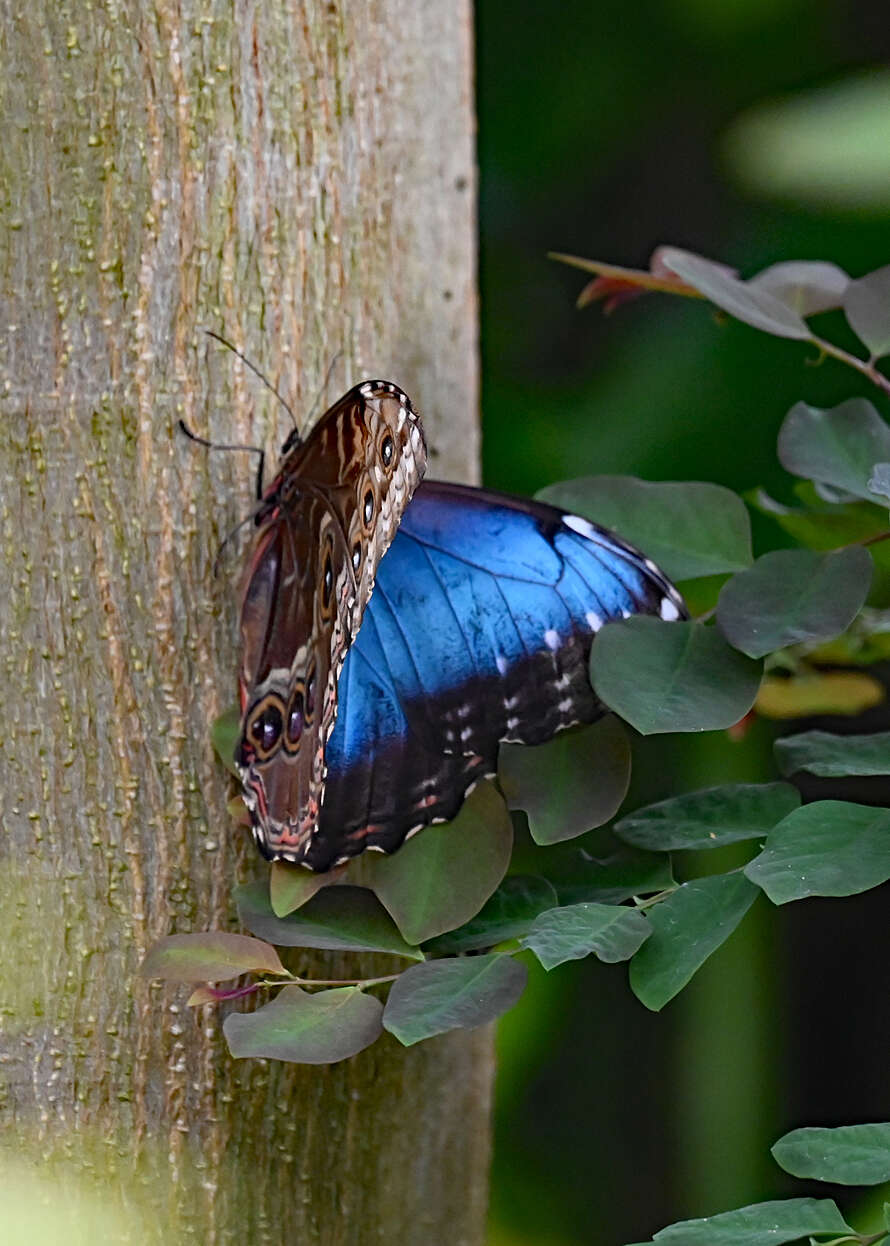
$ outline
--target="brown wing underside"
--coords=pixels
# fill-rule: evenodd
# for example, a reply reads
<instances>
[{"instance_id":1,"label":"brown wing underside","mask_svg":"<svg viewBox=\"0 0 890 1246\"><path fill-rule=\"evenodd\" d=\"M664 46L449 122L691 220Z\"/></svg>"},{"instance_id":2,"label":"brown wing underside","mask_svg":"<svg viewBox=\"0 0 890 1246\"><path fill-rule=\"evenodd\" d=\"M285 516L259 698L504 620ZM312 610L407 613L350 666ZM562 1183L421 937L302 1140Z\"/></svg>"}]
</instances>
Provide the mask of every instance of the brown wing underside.
<instances>
[{"instance_id":1,"label":"brown wing underside","mask_svg":"<svg viewBox=\"0 0 890 1246\"><path fill-rule=\"evenodd\" d=\"M237 757L258 843L264 851L301 858L317 824L324 788L324 749L336 717L337 677L371 592L377 566L395 534L402 513L424 471L425 449L419 422L406 396L394 386L376 381L357 386L323 416L304 443L289 453L265 496L267 508L245 578L241 616L242 655L239 679L243 720Z\"/></svg>"}]
</instances>

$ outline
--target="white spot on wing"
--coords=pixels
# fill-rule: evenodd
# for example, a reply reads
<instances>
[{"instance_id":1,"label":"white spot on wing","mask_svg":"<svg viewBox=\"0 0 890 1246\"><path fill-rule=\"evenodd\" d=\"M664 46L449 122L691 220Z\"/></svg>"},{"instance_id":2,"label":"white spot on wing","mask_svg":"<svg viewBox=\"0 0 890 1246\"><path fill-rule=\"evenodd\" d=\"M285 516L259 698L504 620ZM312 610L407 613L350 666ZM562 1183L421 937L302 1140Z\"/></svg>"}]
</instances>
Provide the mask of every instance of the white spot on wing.
<instances>
[{"instance_id":1,"label":"white spot on wing","mask_svg":"<svg viewBox=\"0 0 890 1246\"><path fill-rule=\"evenodd\" d=\"M679 609L673 600L668 597L664 597L661 602L660 609L660 615L663 620L672 621L679 619Z\"/></svg>"},{"instance_id":2,"label":"white spot on wing","mask_svg":"<svg viewBox=\"0 0 890 1246\"><path fill-rule=\"evenodd\" d=\"M563 521L566 525L577 533L589 539L595 538L597 534L593 525L587 519L575 515L567 514L563 516Z\"/></svg>"},{"instance_id":3,"label":"white spot on wing","mask_svg":"<svg viewBox=\"0 0 890 1246\"><path fill-rule=\"evenodd\" d=\"M509 668L508 660L504 654L496 654L496 662L497 668L501 676L505 676Z\"/></svg>"},{"instance_id":4,"label":"white spot on wing","mask_svg":"<svg viewBox=\"0 0 890 1246\"><path fill-rule=\"evenodd\" d=\"M560 644L560 640L558 632L554 629L550 628L544 632L544 640L548 648L554 651L558 649Z\"/></svg>"},{"instance_id":5,"label":"white spot on wing","mask_svg":"<svg viewBox=\"0 0 890 1246\"><path fill-rule=\"evenodd\" d=\"M595 611L588 611L585 616L586 621L591 630L595 632L599 630L603 624L603 620Z\"/></svg>"}]
</instances>

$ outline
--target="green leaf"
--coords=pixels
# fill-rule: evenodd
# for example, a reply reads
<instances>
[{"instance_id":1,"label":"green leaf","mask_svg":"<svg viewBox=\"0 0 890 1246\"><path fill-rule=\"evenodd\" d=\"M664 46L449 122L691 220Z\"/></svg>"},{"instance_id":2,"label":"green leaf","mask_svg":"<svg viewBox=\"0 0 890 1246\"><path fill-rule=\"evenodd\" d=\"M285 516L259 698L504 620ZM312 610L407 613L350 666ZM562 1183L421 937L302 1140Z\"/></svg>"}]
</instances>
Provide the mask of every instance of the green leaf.
<instances>
[{"instance_id":1,"label":"green leaf","mask_svg":"<svg viewBox=\"0 0 890 1246\"><path fill-rule=\"evenodd\" d=\"M816 550L833 550L839 546L867 540L888 529L886 509L872 502L861 502L815 506L809 506L805 509L788 507L774 500L760 488L745 495L749 503L762 513L774 519L782 529L803 545Z\"/></svg>"},{"instance_id":2,"label":"green leaf","mask_svg":"<svg viewBox=\"0 0 890 1246\"><path fill-rule=\"evenodd\" d=\"M510 861L513 837L512 822L500 794L490 782L478 784L452 823L427 827L390 857L373 857L368 863L368 882L410 943L420 943L460 926L476 915L503 879Z\"/></svg>"},{"instance_id":3,"label":"green leaf","mask_svg":"<svg viewBox=\"0 0 890 1246\"><path fill-rule=\"evenodd\" d=\"M791 784L777 782L769 784L728 784L670 798L636 811L615 824L614 833L624 840L639 847L661 852L676 850L711 848L734 842L764 837L779 821L800 804L800 794Z\"/></svg>"},{"instance_id":4,"label":"green leaf","mask_svg":"<svg viewBox=\"0 0 890 1246\"><path fill-rule=\"evenodd\" d=\"M231 979L246 973L286 974L274 947L258 939L234 933L213 931L168 936L153 944L140 968L141 976L186 982L207 982Z\"/></svg>"},{"instance_id":5,"label":"green leaf","mask_svg":"<svg viewBox=\"0 0 890 1246\"><path fill-rule=\"evenodd\" d=\"M226 807L227 811L234 820L241 825L247 827L251 826L251 817L241 795L236 795L226 802Z\"/></svg>"},{"instance_id":6,"label":"green leaf","mask_svg":"<svg viewBox=\"0 0 890 1246\"><path fill-rule=\"evenodd\" d=\"M791 408L781 427L778 440L778 455L783 466L793 474L841 489L867 501L877 501L868 486L875 463L890 461L890 429L870 402L859 398L848 400L831 409L819 409L800 402Z\"/></svg>"},{"instance_id":7,"label":"green leaf","mask_svg":"<svg viewBox=\"0 0 890 1246\"><path fill-rule=\"evenodd\" d=\"M526 810L532 837L538 844L547 845L575 837L610 820L623 802L629 786L631 766L631 749L626 733L617 719L610 715L591 725L560 733L546 743L535 746L504 744L500 746L498 769L500 783L509 808Z\"/></svg>"},{"instance_id":8,"label":"green leaf","mask_svg":"<svg viewBox=\"0 0 890 1246\"><path fill-rule=\"evenodd\" d=\"M510 956L493 954L432 961L410 968L397 979L390 992L383 1015L383 1026L407 1047L426 1038L457 1028L474 1028L492 1021L516 1003L526 984L527 974L526 968Z\"/></svg>"},{"instance_id":9,"label":"green leaf","mask_svg":"<svg viewBox=\"0 0 890 1246\"><path fill-rule=\"evenodd\" d=\"M235 750L240 734L240 713L237 706L231 706L213 721L210 730L210 736L212 745L222 763L235 777L239 777L234 761Z\"/></svg>"},{"instance_id":10,"label":"green leaf","mask_svg":"<svg viewBox=\"0 0 890 1246\"><path fill-rule=\"evenodd\" d=\"M275 916L282 918L304 905L322 888L335 882L344 874L346 867L342 866L324 873L317 873L302 867L275 861L271 866L269 887L271 908Z\"/></svg>"},{"instance_id":11,"label":"green leaf","mask_svg":"<svg viewBox=\"0 0 890 1246\"><path fill-rule=\"evenodd\" d=\"M827 640L840 634L850 625L864 604L872 578L873 567L869 552L858 545L823 555L807 550L780 550L762 555L752 568L733 577L720 592L717 610L717 624L734 647L754 658L800 642Z\"/></svg>"},{"instance_id":12,"label":"green leaf","mask_svg":"<svg viewBox=\"0 0 890 1246\"><path fill-rule=\"evenodd\" d=\"M826 800L806 805L787 816L771 832L761 853L745 867L745 874L764 890L773 903L780 904L810 896L847 896L871 889L890 879L890 810L840 801Z\"/></svg>"},{"instance_id":13,"label":"green leaf","mask_svg":"<svg viewBox=\"0 0 890 1246\"><path fill-rule=\"evenodd\" d=\"M521 946L533 951L544 968L548 970L569 960L582 958L593 952L603 962L613 963L629 959L649 936L652 929L646 918L637 909L621 906L591 903L579 903L567 907L555 908L541 914L535 921L530 932L521 942Z\"/></svg>"},{"instance_id":14,"label":"green leaf","mask_svg":"<svg viewBox=\"0 0 890 1246\"><path fill-rule=\"evenodd\" d=\"M803 318L840 307L850 282L849 275L833 263L818 261L791 261L774 264L747 281L748 288L765 292L789 306Z\"/></svg>"},{"instance_id":15,"label":"green leaf","mask_svg":"<svg viewBox=\"0 0 890 1246\"><path fill-rule=\"evenodd\" d=\"M760 682L760 665L730 647L716 629L689 622L664 623L649 616L638 616L606 625L598 634L591 650L591 675L594 688L601 700L643 734L713 730L733 726L752 708Z\"/></svg>"},{"instance_id":16,"label":"green leaf","mask_svg":"<svg viewBox=\"0 0 890 1246\"><path fill-rule=\"evenodd\" d=\"M423 945L424 952L431 955L448 955L492 947L507 940L517 938L527 933L538 914L558 904L557 894L552 884L542 877L514 875L506 877L477 915L458 929L444 934Z\"/></svg>"},{"instance_id":17,"label":"green leaf","mask_svg":"<svg viewBox=\"0 0 890 1246\"><path fill-rule=\"evenodd\" d=\"M771 1150L773 1157L783 1169L796 1177L849 1185L873 1185L890 1181L890 1123L874 1123L830 1128L811 1127L796 1129L778 1140Z\"/></svg>"},{"instance_id":18,"label":"green leaf","mask_svg":"<svg viewBox=\"0 0 890 1246\"><path fill-rule=\"evenodd\" d=\"M669 856L628 848L624 848L607 858L600 860L583 857L574 867L570 878L565 881L556 880L554 884L562 906L590 901L605 904L619 904L632 897L657 893L675 886Z\"/></svg>"},{"instance_id":19,"label":"green leaf","mask_svg":"<svg viewBox=\"0 0 890 1246\"><path fill-rule=\"evenodd\" d=\"M338 988L311 994L296 986L288 986L281 990L273 1001L252 1013L232 1013L224 1020L223 1029L231 1053L235 1058L253 1057L312 1064L328 1064L349 1058L375 1041L382 1032L383 1007L380 1001L355 987Z\"/></svg>"},{"instance_id":20,"label":"green leaf","mask_svg":"<svg viewBox=\"0 0 890 1246\"><path fill-rule=\"evenodd\" d=\"M752 563L750 524L745 505L735 493L721 486L703 482L648 482L633 477L603 475L570 480L549 485L535 496L616 531L642 549L673 580L689 579L743 569Z\"/></svg>"},{"instance_id":21,"label":"green leaf","mask_svg":"<svg viewBox=\"0 0 890 1246\"><path fill-rule=\"evenodd\" d=\"M654 931L630 963L630 985L635 994L647 1008L658 1011L684 987L703 963L733 932L757 896L757 889L740 872L710 876L684 883L672 894L648 909L648 919Z\"/></svg>"},{"instance_id":22,"label":"green leaf","mask_svg":"<svg viewBox=\"0 0 890 1246\"><path fill-rule=\"evenodd\" d=\"M877 776L890 774L890 731L858 735L841 735L815 730L780 739L775 742L774 751L782 773L788 775L803 771L822 777L836 778L850 776Z\"/></svg>"},{"instance_id":23,"label":"green leaf","mask_svg":"<svg viewBox=\"0 0 890 1246\"><path fill-rule=\"evenodd\" d=\"M324 888L295 913L279 919L272 910L267 887L261 883L252 883L236 888L235 895L240 919L252 931L276 945L359 951L387 952L417 960L423 959L423 954L404 940L389 916L375 896L367 889L340 885Z\"/></svg>"},{"instance_id":24,"label":"green leaf","mask_svg":"<svg viewBox=\"0 0 890 1246\"><path fill-rule=\"evenodd\" d=\"M745 283L729 275L724 267L695 254L671 247L661 247L659 253L662 264L728 314L756 328L779 337L806 340L812 336L807 324L793 308L756 284Z\"/></svg>"},{"instance_id":25,"label":"green leaf","mask_svg":"<svg viewBox=\"0 0 890 1246\"><path fill-rule=\"evenodd\" d=\"M853 1230L844 1221L834 1201L800 1198L765 1202L704 1218L679 1222L657 1232L651 1240L659 1246L777 1246L813 1235L831 1235L852 1234Z\"/></svg>"},{"instance_id":26,"label":"green leaf","mask_svg":"<svg viewBox=\"0 0 890 1246\"><path fill-rule=\"evenodd\" d=\"M890 353L890 266L884 266L850 282L843 301L844 312L851 327L868 349L872 359L878 359Z\"/></svg>"}]
</instances>

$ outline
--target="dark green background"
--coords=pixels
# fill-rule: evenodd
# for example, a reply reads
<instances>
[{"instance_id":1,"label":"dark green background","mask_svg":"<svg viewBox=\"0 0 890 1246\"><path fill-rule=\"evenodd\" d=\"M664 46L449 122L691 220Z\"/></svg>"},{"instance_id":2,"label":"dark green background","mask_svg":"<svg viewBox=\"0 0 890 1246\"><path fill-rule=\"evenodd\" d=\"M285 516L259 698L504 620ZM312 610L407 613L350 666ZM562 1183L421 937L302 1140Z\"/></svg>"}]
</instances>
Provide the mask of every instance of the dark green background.
<instances>
[{"instance_id":1,"label":"dark green background","mask_svg":"<svg viewBox=\"0 0 890 1246\"><path fill-rule=\"evenodd\" d=\"M653 296L605 316L598 307L578 313L573 303L586 278L545 258L552 249L642 268L656 244L672 242L731 264L747 275L781 259L831 259L856 276L890 261L890 154L886 202L858 210L746 192L723 142L728 129L746 111L773 97L793 96L880 65L890 55L890 19L885 5L818 0L477 1L484 444L484 481L494 487L525 493L567 476L614 471L658 479L708 479L742 490L760 483L789 501L789 482L775 461L775 435L786 410L798 399L825 406L859 393L886 407L851 371L831 362L815 368L812 349L716 320L705 305ZM491 1246L611 1246L644 1239L674 1218L709 1214L758 1199L826 1190L787 1179L768 1157L771 1142L795 1125L890 1119L890 974L886 949L888 888L854 900L809 902L777 911L760 900L740 929L662 1015L649 1014L630 994L623 967L584 963L535 974L521 1005L502 1023ZM638 742L630 805L717 781L772 778L772 726L760 724L738 745L721 733L694 740ZM854 345L839 318L828 317L822 331ZM856 1191L843 1195L846 1210L874 1214ZM759 522L754 530L761 553L775 533ZM857 796L822 783L818 795Z\"/></svg>"}]
</instances>

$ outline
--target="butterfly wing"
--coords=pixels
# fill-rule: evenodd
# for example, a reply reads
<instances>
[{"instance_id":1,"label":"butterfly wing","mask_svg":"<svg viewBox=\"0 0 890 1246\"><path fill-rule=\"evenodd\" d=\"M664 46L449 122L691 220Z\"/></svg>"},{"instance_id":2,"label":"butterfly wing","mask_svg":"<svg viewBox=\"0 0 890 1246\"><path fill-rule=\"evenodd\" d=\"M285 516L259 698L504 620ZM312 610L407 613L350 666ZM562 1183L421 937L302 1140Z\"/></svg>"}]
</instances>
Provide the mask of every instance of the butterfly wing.
<instances>
[{"instance_id":1,"label":"butterfly wing","mask_svg":"<svg viewBox=\"0 0 890 1246\"><path fill-rule=\"evenodd\" d=\"M495 773L499 742L540 743L571 724L592 721L604 711L591 689L587 667L593 636L606 621L646 612L669 620L687 616L683 600L654 564L619 538L584 519L545 505L451 484L427 481L419 488L378 571L375 590L356 641L348 653L339 681L340 715L325 752L328 775L318 832L309 848L307 863L320 870L369 846L393 852L414 829L456 815L469 789L480 777Z\"/></svg>"},{"instance_id":2,"label":"butterfly wing","mask_svg":"<svg viewBox=\"0 0 890 1246\"><path fill-rule=\"evenodd\" d=\"M242 721L236 758L256 841L266 856L300 860L317 825L325 784L324 751L337 715L337 682L348 646L358 631L380 559L393 539L401 514L425 469L425 449L419 421L406 395L393 384L375 381L356 386L322 417L306 441L286 451L281 470L264 495L257 540L247 567L242 593L240 690Z\"/></svg>"}]
</instances>

